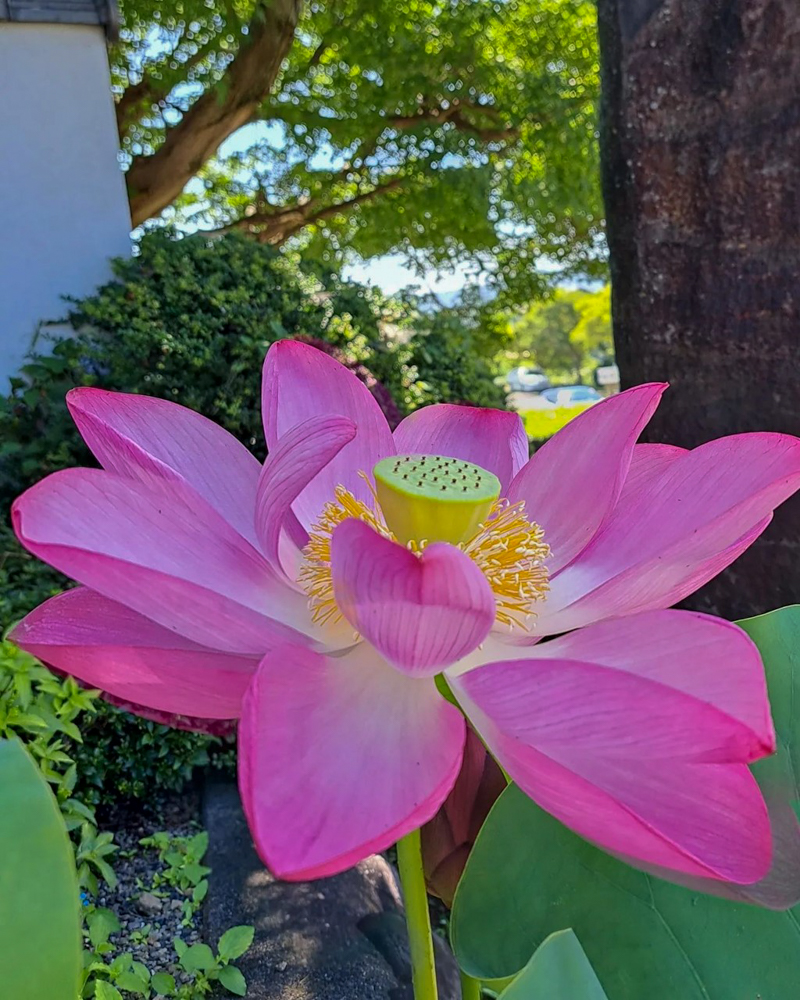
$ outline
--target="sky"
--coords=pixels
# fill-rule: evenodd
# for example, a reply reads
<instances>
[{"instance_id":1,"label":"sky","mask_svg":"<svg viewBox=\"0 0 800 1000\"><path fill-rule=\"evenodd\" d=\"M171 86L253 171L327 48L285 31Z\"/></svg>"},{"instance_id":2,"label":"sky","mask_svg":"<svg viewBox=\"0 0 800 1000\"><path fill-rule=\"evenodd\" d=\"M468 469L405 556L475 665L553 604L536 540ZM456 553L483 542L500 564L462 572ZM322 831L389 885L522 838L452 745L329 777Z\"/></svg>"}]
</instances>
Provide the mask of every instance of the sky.
<instances>
[{"instance_id":1,"label":"sky","mask_svg":"<svg viewBox=\"0 0 800 1000\"><path fill-rule=\"evenodd\" d=\"M405 264L405 258L399 254L392 254L371 259L358 264L346 266L343 270L344 276L360 283L372 284L380 288L387 294L392 294L409 285L417 285L421 292L432 292L437 295L449 295L460 290L474 279L472 269L465 266L457 266L454 270L441 271L429 270L421 277Z\"/></svg>"}]
</instances>

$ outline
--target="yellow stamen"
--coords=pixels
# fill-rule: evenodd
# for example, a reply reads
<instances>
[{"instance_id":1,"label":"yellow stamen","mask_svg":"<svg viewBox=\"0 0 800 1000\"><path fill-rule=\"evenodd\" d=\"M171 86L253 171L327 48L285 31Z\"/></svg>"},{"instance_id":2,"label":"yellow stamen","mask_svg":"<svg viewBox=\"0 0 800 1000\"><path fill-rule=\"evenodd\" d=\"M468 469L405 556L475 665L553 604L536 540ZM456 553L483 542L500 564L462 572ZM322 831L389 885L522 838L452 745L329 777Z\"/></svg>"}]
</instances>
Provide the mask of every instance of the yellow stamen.
<instances>
[{"instance_id":1,"label":"yellow stamen","mask_svg":"<svg viewBox=\"0 0 800 1000\"><path fill-rule=\"evenodd\" d=\"M471 537L458 545L483 571L496 599L497 621L507 626L527 629L529 619L535 614L533 606L545 596L548 590L548 574L544 564L549 552L541 527L526 517L524 501L513 504L501 498L493 504L488 515ZM326 504L318 521L312 528L304 553L305 561L298 579L308 594L313 620L319 623L338 621L341 617L334 596L330 563L330 544L333 531L345 519L352 517L362 520L384 537L397 541L392 531L388 528L378 507L370 507L340 485L335 490L336 501ZM411 551L420 552L429 544L428 538L406 542Z\"/></svg>"},{"instance_id":2,"label":"yellow stamen","mask_svg":"<svg viewBox=\"0 0 800 1000\"><path fill-rule=\"evenodd\" d=\"M335 490L336 502L326 502L320 517L309 534L309 541L303 551L305 559L297 580L308 594L313 621L320 624L338 621L342 617L335 602L330 565L331 559L330 544L333 531L343 521L349 518L356 518L363 521L383 536L395 540L378 513L339 484Z\"/></svg>"},{"instance_id":3,"label":"yellow stamen","mask_svg":"<svg viewBox=\"0 0 800 1000\"><path fill-rule=\"evenodd\" d=\"M459 547L482 569L496 598L497 621L510 627L527 628L527 619L534 615L533 605L544 598L549 588L547 570L544 563L550 552L549 546L543 541L543 532L540 526L526 517L524 500L512 505L503 498L494 504L489 516L473 537Z\"/></svg>"}]
</instances>

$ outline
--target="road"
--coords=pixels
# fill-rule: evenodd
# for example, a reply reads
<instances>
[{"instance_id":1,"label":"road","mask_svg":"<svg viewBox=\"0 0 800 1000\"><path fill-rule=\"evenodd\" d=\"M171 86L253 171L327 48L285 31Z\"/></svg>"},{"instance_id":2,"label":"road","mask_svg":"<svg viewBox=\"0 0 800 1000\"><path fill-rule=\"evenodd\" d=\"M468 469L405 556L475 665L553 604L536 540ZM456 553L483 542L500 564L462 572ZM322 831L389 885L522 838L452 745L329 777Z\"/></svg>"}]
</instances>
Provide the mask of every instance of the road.
<instances>
[{"instance_id":1,"label":"road","mask_svg":"<svg viewBox=\"0 0 800 1000\"><path fill-rule=\"evenodd\" d=\"M528 392L512 392L507 397L507 403L509 407L521 413L532 410L548 408L546 402L542 400L538 393Z\"/></svg>"}]
</instances>

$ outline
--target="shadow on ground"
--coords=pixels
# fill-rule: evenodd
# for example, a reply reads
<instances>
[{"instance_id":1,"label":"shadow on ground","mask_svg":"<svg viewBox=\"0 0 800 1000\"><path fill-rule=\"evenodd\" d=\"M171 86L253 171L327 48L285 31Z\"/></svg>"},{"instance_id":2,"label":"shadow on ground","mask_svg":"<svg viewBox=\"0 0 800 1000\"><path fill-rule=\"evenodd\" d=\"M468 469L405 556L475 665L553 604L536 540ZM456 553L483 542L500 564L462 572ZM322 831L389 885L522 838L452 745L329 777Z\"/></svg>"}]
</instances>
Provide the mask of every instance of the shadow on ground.
<instances>
[{"instance_id":1,"label":"shadow on ground","mask_svg":"<svg viewBox=\"0 0 800 1000\"><path fill-rule=\"evenodd\" d=\"M206 940L214 945L225 930L234 925L249 924L255 926L255 943L238 964L248 983L247 1000L413 1000L407 936L395 871L381 856L370 857L350 871L329 879L308 883L281 883L267 872L255 853L234 783L215 781L205 788L203 815L210 842L206 862L212 869L205 911ZM457 967L443 940L437 938L437 967L441 1000L460 1000Z\"/></svg>"}]
</instances>

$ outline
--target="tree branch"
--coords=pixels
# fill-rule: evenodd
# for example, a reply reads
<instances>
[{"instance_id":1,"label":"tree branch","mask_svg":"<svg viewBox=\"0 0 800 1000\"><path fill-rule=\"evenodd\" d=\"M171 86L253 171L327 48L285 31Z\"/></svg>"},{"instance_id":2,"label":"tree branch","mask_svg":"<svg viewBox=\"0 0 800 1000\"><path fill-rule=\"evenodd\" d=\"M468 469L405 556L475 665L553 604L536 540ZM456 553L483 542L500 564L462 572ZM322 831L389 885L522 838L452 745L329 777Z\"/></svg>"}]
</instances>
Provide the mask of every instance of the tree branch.
<instances>
[{"instance_id":1,"label":"tree branch","mask_svg":"<svg viewBox=\"0 0 800 1000\"><path fill-rule=\"evenodd\" d=\"M333 204L321 205L318 198L274 211L255 211L220 229L211 231L209 235L220 235L235 230L248 232L261 242L279 246L305 227L350 210L400 187L406 179L402 177L396 177L380 185Z\"/></svg>"},{"instance_id":2,"label":"tree branch","mask_svg":"<svg viewBox=\"0 0 800 1000\"><path fill-rule=\"evenodd\" d=\"M468 120L459 110L450 120L460 131L469 132L486 142L502 142L514 140L519 137L519 128L510 126L501 128L481 127Z\"/></svg>"},{"instance_id":3,"label":"tree branch","mask_svg":"<svg viewBox=\"0 0 800 1000\"><path fill-rule=\"evenodd\" d=\"M312 224L353 208L354 206L368 202L374 199L400 187L406 178L396 177L368 191L361 193L339 203L327 206L311 214L306 220L306 224Z\"/></svg>"},{"instance_id":4,"label":"tree branch","mask_svg":"<svg viewBox=\"0 0 800 1000\"><path fill-rule=\"evenodd\" d=\"M315 68L320 62L323 55L331 43L327 38L323 38L317 46L310 58L307 69Z\"/></svg>"},{"instance_id":5,"label":"tree branch","mask_svg":"<svg viewBox=\"0 0 800 1000\"><path fill-rule=\"evenodd\" d=\"M153 104L167 96L165 89L160 82L145 74L140 81L127 87L123 92L115 106L116 117L118 130L121 138L126 134L128 125L128 120L134 110L146 102Z\"/></svg>"},{"instance_id":6,"label":"tree branch","mask_svg":"<svg viewBox=\"0 0 800 1000\"><path fill-rule=\"evenodd\" d=\"M161 146L151 156L135 157L126 176L132 220L135 226L156 215L171 203L228 136L249 121L273 85L294 37L302 0L273 0L271 4L259 3L237 54L228 68L219 87L207 90L185 113L179 122L168 130Z\"/></svg>"},{"instance_id":7,"label":"tree branch","mask_svg":"<svg viewBox=\"0 0 800 1000\"><path fill-rule=\"evenodd\" d=\"M502 119L501 113L498 109L469 102L462 102L456 99L446 107L420 108L415 114L390 116L387 121L390 125L401 130L415 128L427 122L438 124L451 123L459 130L469 132L485 141L504 141L517 138L520 130L515 127L484 127L476 124L465 115L464 110L498 121Z\"/></svg>"}]
</instances>

